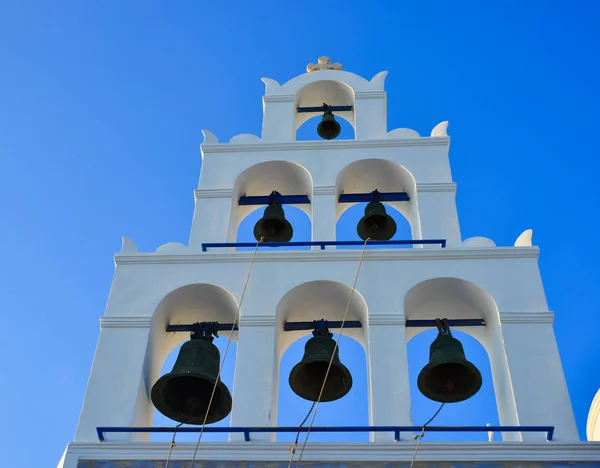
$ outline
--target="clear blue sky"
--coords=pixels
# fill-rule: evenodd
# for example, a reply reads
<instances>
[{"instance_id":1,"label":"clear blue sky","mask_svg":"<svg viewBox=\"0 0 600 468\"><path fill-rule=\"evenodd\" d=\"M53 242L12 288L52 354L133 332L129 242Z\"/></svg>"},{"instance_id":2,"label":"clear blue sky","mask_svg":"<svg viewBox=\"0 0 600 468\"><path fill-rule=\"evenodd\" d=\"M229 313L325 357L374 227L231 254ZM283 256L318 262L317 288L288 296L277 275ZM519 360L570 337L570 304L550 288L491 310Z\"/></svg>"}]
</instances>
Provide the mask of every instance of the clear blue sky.
<instances>
[{"instance_id":1,"label":"clear blue sky","mask_svg":"<svg viewBox=\"0 0 600 468\"><path fill-rule=\"evenodd\" d=\"M0 3L0 197L4 222L0 235L5 267L0 270L3 305L0 333L2 422L0 432L5 466L54 466L74 432L114 268L112 254L119 250L121 235L132 237L142 251L152 251L168 241L187 242L200 163L201 128L211 129L223 142L240 133L260 133L263 75L285 83L321 55L329 55L348 70L367 77L388 69L388 128L410 127L425 135L441 120L450 120L451 157L463 237L488 236L499 245L510 245L525 228L534 228L534 242L541 247L540 265L551 310L556 312L555 328L581 436L585 438L585 423L590 402L600 386L598 320L598 152L595 140L600 99L598 62L600 7L595 1L413 2L238 2L74 1L42 2L6 0ZM341 349L342 359L352 368L358 383L342 409L354 404L357 413L343 423L366 423L364 361L352 341ZM439 415L442 423L486 422L496 417L488 374L480 399L470 401L459 414L453 409ZM416 378L431 336L422 335L410 346L412 379ZM415 423L422 423L432 411L415 393ZM297 424L304 415L303 405L283 413L280 423ZM35 462L28 465L21 452L33 438L37 446ZM319 423L336 423L344 412L323 411ZM349 236L360 214L356 210L343 221ZM291 368L301 350L298 342L283 364ZM475 342L470 344L474 357L482 355Z\"/></svg>"}]
</instances>

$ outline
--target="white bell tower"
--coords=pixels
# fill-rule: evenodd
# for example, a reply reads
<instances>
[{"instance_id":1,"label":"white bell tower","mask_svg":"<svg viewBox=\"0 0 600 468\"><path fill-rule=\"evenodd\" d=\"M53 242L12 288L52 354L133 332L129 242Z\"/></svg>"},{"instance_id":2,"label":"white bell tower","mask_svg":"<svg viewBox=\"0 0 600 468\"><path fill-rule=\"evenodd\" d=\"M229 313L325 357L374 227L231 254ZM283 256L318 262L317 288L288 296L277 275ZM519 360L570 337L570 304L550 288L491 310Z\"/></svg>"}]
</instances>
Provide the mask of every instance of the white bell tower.
<instances>
[{"instance_id":1,"label":"white bell tower","mask_svg":"<svg viewBox=\"0 0 600 468\"><path fill-rule=\"evenodd\" d=\"M520 235L513 246L497 246L490 238L461 238L449 159L448 122L440 122L427 137L407 128L387 129L385 71L369 80L344 70L324 56L304 73L283 84L264 77L262 136L241 134L224 143L206 129L201 147L202 165L189 244L167 243L151 253L140 253L132 240L123 237L122 251L115 255L116 267L75 438L68 446L59 466L67 468L126 467L133 460L166 460L169 445L149 441L149 432L127 432L127 428L151 428L154 408L149 395L167 355L190 335L166 332L168 326L210 321L233 324L239 309L238 330L232 335L237 344L231 427L277 427L279 364L285 349L312 330L286 331L286 324L316 320L341 321L349 303L346 320L361 325L343 331L363 345L367 358L370 426L413 426L406 341L427 328L415 326L440 316L460 324L454 328L470 334L484 346L489 356L501 426L554 427L550 443L545 430L503 432L503 442L451 444L422 442L417 461L461 461L466 467L498 461L535 461L539 467L556 460L579 462L600 461L600 446L580 442L553 329L553 313L548 307L538 265L539 248L532 246L530 230ZM413 248L366 249L355 291L353 285L362 250L336 249L334 244L337 219L358 199L363 200L376 189L382 194L381 201L401 212L411 225ZM234 250L239 224L251 211L274 191L310 217L312 231L312 250L258 247L247 286L245 282L254 252ZM371 432L371 443L308 444L302 462L351 463L379 466L412 460L415 442L404 433L398 443L391 432ZM245 442L243 433L231 433L229 442L200 444L196 460L223 462L218 466L240 466L241 461L270 461L275 466L287 466L290 444L276 441L276 429L272 432L255 432ZM345 118L355 130L354 140L295 141L300 124L320 113L324 102L331 107L336 118ZM171 467L188 467L196 444L179 443L173 450ZM117 432L97 428L122 428Z\"/></svg>"}]
</instances>

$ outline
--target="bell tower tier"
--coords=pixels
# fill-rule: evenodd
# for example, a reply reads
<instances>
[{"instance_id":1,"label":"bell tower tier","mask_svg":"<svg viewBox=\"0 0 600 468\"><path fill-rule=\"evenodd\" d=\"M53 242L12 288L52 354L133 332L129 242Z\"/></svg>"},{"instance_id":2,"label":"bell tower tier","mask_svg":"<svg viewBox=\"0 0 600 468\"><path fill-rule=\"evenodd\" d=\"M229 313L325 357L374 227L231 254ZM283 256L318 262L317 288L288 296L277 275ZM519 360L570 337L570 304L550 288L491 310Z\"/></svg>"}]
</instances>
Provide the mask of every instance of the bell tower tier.
<instances>
[{"instance_id":1,"label":"bell tower tier","mask_svg":"<svg viewBox=\"0 0 600 468\"><path fill-rule=\"evenodd\" d=\"M211 461L223 467L268 466L286 468L291 457L302 466L408 466L413 458L425 466L459 462L461 467L478 467L503 462L503 466L552 467L556 461L569 461L581 468L600 466L600 444L580 442L553 328L554 312L549 310L530 229L522 233L511 246L497 246L490 238L461 238L449 154L448 122L441 122L426 137L409 128L387 129L385 71L367 80L322 57L303 74L283 84L264 77L262 135L239 134L226 143L206 129L200 149L202 161L189 244L168 243L149 253L141 253L133 241L124 237L121 251L115 255L115 270L74 441L68 445L59 468L120 468L138 463L142 466L200 467ZM310 336L303 359L294 367L288 382L294 393L317 406L346 396L354 381L339 346L339 332L361 343L366 355L369 427L314 429L322 432L347 430L368 432L370 443L325 442L294 446L278 440L279 386L283 353L295 342ZM439 336L432 345L430 360L419 378L419 390L430 399L449 405L477 394L483 378L452 331L465 332L482 344L489 358L500 426L489 429L502 434L502 441L447 443L420 441L426 430L412 421L407 342L420 333L437 326ZM366 209L353 242L338 242L337 221L355 203ZM215 336L236 346L233 388L228 388L219 378L223 357L212 343ZM253 231L256 241L249 251L237 250L240 223L257 208L265 211ZM175 444L151 441L154 409L172 419ZM304 212L310 220L311 238L297 239L284 209L288 204ZM201 440L203 430L230 414L229 442L207 444ZM317 131L322 140L296 141L297 128L313 116L323 116ZM396 224L385 208L397 210L410 224L411 239L397 237ZM172 371L160 376L167 355L184 342ZM354 131L354 139L339 139L339 119L348 120ZM178 429L199 432L198 444L177 441ZM461 427L457 420L455 431L488 431L486 427ZM292 250L300 244L311 250Z\"/></svg>"}]
</instances>

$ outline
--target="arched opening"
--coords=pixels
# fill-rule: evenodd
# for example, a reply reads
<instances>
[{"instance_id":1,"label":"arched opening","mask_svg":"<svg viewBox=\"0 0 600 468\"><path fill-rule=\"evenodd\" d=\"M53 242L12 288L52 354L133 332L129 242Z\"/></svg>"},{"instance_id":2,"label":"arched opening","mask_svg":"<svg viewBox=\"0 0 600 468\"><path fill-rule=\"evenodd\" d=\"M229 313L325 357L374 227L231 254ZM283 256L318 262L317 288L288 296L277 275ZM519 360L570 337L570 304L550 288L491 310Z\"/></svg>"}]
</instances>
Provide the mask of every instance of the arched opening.
<instances>
[{"instance_id":1,"label":"arched opening","mask_svg":"<svg viewBox=\"0 0 600 468\"><path fill-rule=\"evenodd\" d=\"M310 217L302 210L292 205L283 205L283 207L286 219L291 223L293 230L292 242L299 241L311 241L311 230L312 232ZM256 239L253 233L255 225L262 217L265 210L265 206L259 206L242 220L239 225L236 242L240 243L245 242L255 243ZM285 250L309 250L311 246L285 246ZM237 247L236 250L254 250L256 247Z\"/></svg>"},{"instance_id":2,"label":"arched opening","mask_svg":"<svg viewBox=\"0 0 600 468\"><path fill-rule=\"evenodd\" d=\"M296 141L306 141L323 140L317 133L317 128L322 119L323 115L322 114L318 114L303 122L298 129L296 133ZM355 139L355 131L353 125L347 120L334 112L334 116L336 120L340 125L341 129L339 136L336 137L335 140L346 140Z\"/></svg>"},{"instance_id":3,"label":"arched opening","mask_svg":"<svg viewBox=\"0 0 600 468\"><path fill-rule=\"evenodd\" d=\"M314 426L347 426L368 425L368 398L366 357L364 349L358 341L342 334L339 343L339 355L341 363L348 368L352 376L353 384L351 390L341 399L334 401L320 403L314 421ZM312 402L304 399L294 393L289 384L289 378L292 368L301 361L304 354L304 346L311 336L304 336L290 345L284 353L280 362L279 383L279 396L278 426L299 426L310 410ZM309 435L309 442L322 441L341 441L345 442L356 441L361 441L365 442L369 440L368 433L318 433L314 432ZM296 433L281 433L277 435L277 441L294 441ZM301 433L299 440L301 444L306 439L306 433ZM305 426L310 424L314 414L310 414ZM339 334L334 333L333 339L337 341Z\"/></svg>"},{"instance_id":4,"label":"arched opening","mask_svg":"<svg viewBox=\"0 0 600 468\"><path fill-rule=\"evenodd\" d=\"M325 103L331 106L354 106L354 91L350 86L342 82L330 80L320 80L308 84L298 90L296 94L295 103L295 107L321 107ZM316 131L317 126L321 120L323 115L322 113L296 113L295 119L296 131L296 140L321 140ZM335 118L340 124L343 129L337 139L355 139L355 134L354 127L355 119L354 110L350 111L333 111ZM309 125L304 125L309 121Z\"/></svg>"},{"instance_id":5,"label":"arched opening","mask_svg":"<svg viewBox=\"0 0 600 468\"><path fill-rule=\"evenodd\" d=\"M497 306L490 294L471 282L456 278L445 277L427 280L417 284L410 289L404 298L404 307L407 320L444 318L453 319L484 319L487 326L451 327L452 335L461 341L465 351L466 359L474 364L482 374L482 386L478 393L469 399L459 403L448 403L431 425L476 425L497 424L499 420L506 425L518 424L515 417L516 413L505 354L502 349L502 340ZM437 330L428 328L418 328L408 327L407 332L409 369L413 418L414 425L423 424L432 416L440 405L425 398L417 388L418 373L429 360L429 347L437 335ZM427 440L460 440L464 441L487 440L487 433L427 433ZM503 440L519 440L520 435L513 433L506 433ZM494 436L501 439L499 434Z\"/></svg>"},{"instance_id":6,"label":"arched opening","mask_svg":"<svg viewBox=\"0 0 600 468\"><path fill-rule=\"evenodd\" d=\"M465 401L457 403L447 403L430 425L435 426L483 426L487 424L498 425L499 421L489 359L485 348L474 338L467 334L457 330L452 330L452 335L462 343L467 360L474 364L481 373L483 382L480 390L471 398ZM417 380L420 372L429 361L429 348L437 335L437 330L430 329L422 332L412 338L408 344L408 357L413 425L420 426L429 420L439 408L441 404L425 397L418 389ZM427 432L424 438L424 442L449 441L488 441L488 434L484 432L467 432L447 433ZM494 440L501 440L500 434L494 434Z\"/></svg>"},{"instance_id":7,"label":"arched opening","mask_svg":"<svg viewBox=\"0 0 600 468\"><path fill-rule=\"evenodd\" d=\"M310 322L316 320L341 321L348 306L347 321L367 322L367 306L361 294L357 290L352 294L352 290L348 285L333 281L314 281L298 285L286 293L277 305L277 329L283 330L285 322ZM339 355L341 363L349 369L354 383L348 394L336 401L320 404L314 425L368 425L367 369L365 350L366 340L364 328L345 328L339 342ZM274 400L276 407L272 409L278 416L278 424L296 426L300 424L306 415L312 403L297 396L291 389L288 382L290 371L303 357L305 344L311 336L311 330L281 332L277 338L278 376L278 389ZM318 435L315 433L310 435L310 440L347 441L368 440L368 434L323 433ZM278 440L294 440L295 434L278 434ZM331 329L334 341L338 337L339 329Z\"/></svg>"},{"instance_id":8,"label":"arched opening","mask_svg":"<svg viewBox=\"0 0 600 468\"><path fill-rule=\"evenodd\" d=\"M370 193L375 190L386 193L404 192L408 195L409 201L394 201L385 203L386 210L397 223L398 229L394 239L421 239L420 224L416 207L416 181L410 172L402 166L390 160L376 159L363 159L350 164L341 170L336 179L336 195L339 199L340 194ZM335 209L338 221L346 211L354 210L348 220L357 221L362 218L366 204L362 203L358 205L351 203L338 203ZM337 228L344 229L344 234L335 236L341 239L345 234L347 226L343 223L338 223ZM410 236L406 229L406 223L410 224ZM354 232L356 229L356 224L354 224ZM400 212L395 214L393 210Z\"/></svg>"},{"instance_id":9,"label":"arched opening","mask_svg":"<svg viewBox=\"0 0 600 468\"><path fill-rule=\"evenodd\" d=\"M146 355L144 376L147 395L149 397L153 386L160 377L172 370L182 345L190 339L189 332L166 333L167 325L192 324L196 322L218 322L222 324L233 324L238 308L237 301L227 290L215 285L198 283L179 287L163 298L153 315L150 340ZM231 393L233 388L233 369L235 364L237 332L222 331L213 342L220 352L220 362L223 366L221 379ZM156 410L150 399L140 398L138 402L138 411L146 414L147 425L158 426L176 426L178 422L171 420ZM228 434L203 434L203 440L227 440ZM179 433L176 440L197 440L198 434L187 434ZM171 434L153 434L151 440L170 440ZM216 426L228 425L229 417L213 424ZM231 333L231 341L227 353L225 349Z\"/></svg>"},{"instance_id":10,"label":"arched opening","mask_svg":"<svg viewBox=\"0 0 600 468\"><path fill-rule=\"evenodd\" d=\"M215 338L213 343L219 350L221 357L221 374L220 379L227 387L232 394L233 392L233 380L235 365L236 347L236 343L232 340L226 351L229 332L220 332L219 338ZM162 367L161 375L171 372L183 343L181 343L167 356ZM154 409L153 427L160 427L164 426L169 427L179 424L161 413L156 409ZM202 441L208 442L215 441L224 442L228 441L229 435L227 432L221 433L213 433L205 432L202 436ZM176 442L197 442L200 433L187 433L179 432L176 437ZM151 436L151 441L170 442L172 438L172 433L153 433ZM207 425L207 427L230 427L231 413L226 418L213 424Z\"/></svg>"},{"instance_id":11,"label":"arched opening","mask_svg":"<svg viewBox=\"0 0 600 468\"><path fill-rule=\"evenodd\" d=\"M342 214L338 219L336 226L336 241L362 241L357 232L357 225L364 215L364 211L366 204L362 203L353 205ZM411 226L408 220L396 209L386 204L386 211L396 223L397 229L391 240L412 240L412 235ZM341 245L336 247L338 249L353 249L362 248L359 246L345 246ZM389 248L393 246L388 245L371 245L367 248ZM412 248L413 246L409 244L407 245L397 245L392 248Z\"/></svg>"},{"instance_id":12,"label":"arched opening","mask_svg":"<svg viewBox=\"0 0 600 468\"><path fill-rule=\"evenodd\" d=\"M249 215L253 215L247 224L253 222L250 229L245 225L242 232L252 231L256 222L263 214L265 205L239 205L240 196L268 196L271 192L276 191L283 195L306 195L311 199L313 186L311 174L301 165L286 161L269 161L254 165L244 171L239 175L234 184L232 209L230 217L228 238L228 242L235 242L238 237L241 224ZM312 213L310 204L289 205L283 205L286 216L294 214L294 209L304 212L310 221ZM298 228L303 232L302 224L306 221L301 221ZM311 239L310 233L305 239ZM253 235L250 242L255 242ZM296 238L300 239L297 233Z\"/></svg>"}]
</instances>

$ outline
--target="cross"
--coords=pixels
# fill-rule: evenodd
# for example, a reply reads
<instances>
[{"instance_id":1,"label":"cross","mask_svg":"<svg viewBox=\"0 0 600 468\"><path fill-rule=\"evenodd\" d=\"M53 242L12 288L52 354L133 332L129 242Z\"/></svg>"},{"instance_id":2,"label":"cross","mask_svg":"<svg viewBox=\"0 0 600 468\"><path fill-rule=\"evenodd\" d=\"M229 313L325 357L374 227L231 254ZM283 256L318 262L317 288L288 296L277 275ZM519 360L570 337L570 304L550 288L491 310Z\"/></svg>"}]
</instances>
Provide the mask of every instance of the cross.
<instances>
[{"instance_id":1,"label":"cross","mask_svg":"<svg viewBox=\"0 0 600 468\"><path fill-rule=\"evenodd\" d=\"M312 63L308 64L306 68L307 72L313 72L323 70L342 70L342 65L339 63L331 63L331 58L324 56L318 58L318 63L316 64Z\"/></svg>"}]
</instances>

